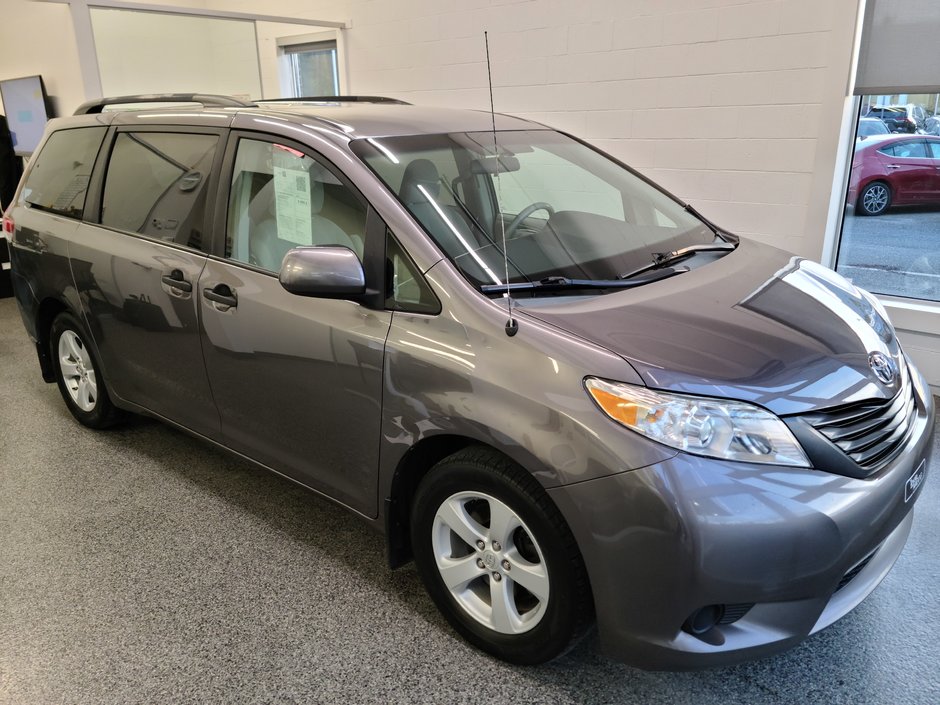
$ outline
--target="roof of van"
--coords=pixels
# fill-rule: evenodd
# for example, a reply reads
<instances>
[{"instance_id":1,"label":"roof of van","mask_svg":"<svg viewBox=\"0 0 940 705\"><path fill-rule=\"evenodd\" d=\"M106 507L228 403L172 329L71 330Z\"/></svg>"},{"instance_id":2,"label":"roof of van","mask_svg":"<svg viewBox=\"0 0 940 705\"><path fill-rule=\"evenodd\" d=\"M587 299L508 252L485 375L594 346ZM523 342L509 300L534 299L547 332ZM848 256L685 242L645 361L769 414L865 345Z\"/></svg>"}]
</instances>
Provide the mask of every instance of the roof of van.
<instances>
[{"instance_id":1,"label":"roof of van","mask_svg":"<svg viewBox=\"0 0 940 705\"><path fill-rule=\"evenodd\" d=\"M155 124L158 120L179 124L188 122L187 117L193 118L193 124L230 123L235 114L246 114L294 123L309 128L328 131L348 139L460 132L490 131L495 119L496 130L517 130L548 129L543 125L520 118L498 113L494 116L488 111L419 106L393 101L370 102L353 100L321 101L296 100L261 101L240 104L169 105L179 101L167 100L163 105L138 109L132 101L121 98L86 103L79 111L85 110L89 119L93 113L100 124ZM134 109L116 109L108 107L117 103L134 105Z\"/></svg>"},{"instance_id":2,"label":"roof of van","mask_svg":"<svg viewBox=\"0 0 940 705\"><path fill-rule=\"evenodd\" d=\"M395 104L341 103L260 103L258 108L239 109L239 112L271 112L297 119L314 118L328 123L353 138L460 132L488 131L493 129L493 115L487 111ZM502 114L495 114L496 130L547 129L542 125L520 118Z\"/></svg>"}]
</instances>

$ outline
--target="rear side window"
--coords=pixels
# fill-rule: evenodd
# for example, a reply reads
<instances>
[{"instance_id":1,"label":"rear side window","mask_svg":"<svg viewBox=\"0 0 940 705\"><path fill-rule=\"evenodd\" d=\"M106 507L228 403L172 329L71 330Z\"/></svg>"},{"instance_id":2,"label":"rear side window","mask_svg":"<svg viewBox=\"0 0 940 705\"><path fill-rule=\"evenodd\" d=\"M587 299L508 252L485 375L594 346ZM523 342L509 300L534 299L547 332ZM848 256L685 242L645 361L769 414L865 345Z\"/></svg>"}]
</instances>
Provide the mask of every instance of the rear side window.
<instances>
[{"instance_id":1,"label":"rear side window","mask_svg":"<svg viewBox=\"0 0 940 705\"><path fill-rule=\"evenodd\" d=\"M891 145L887 145L877 150L886 155L902 158L927 158L926 146L923 141L916 141Z\"/></svg>"},{"instance_id":2,"label":"rear side window","mask_svg":"<svg viewBox=\"0 0 940 705\"><path fill-rule=\"evenodd\" d=\"M35 159L24 187L22 197L24 202L38 208L72 218L81 218L83 214L86 192L97 153L107 128L102 126L62 130L52 133Z\"/></svg>"},{"instance_id":3,"label":"rear side window","mask_svg":"<svg viewBox=\"0 0 940 705\"><path fill-rule=\"evenodd\" d=\"M101 223L106 226L155 238L200 250L205 250L203 232L207 183L218 142L218 136L209 134L142 132L124 132L117 135L108 166L102 202Z\"/></svg>"}]
</instances>

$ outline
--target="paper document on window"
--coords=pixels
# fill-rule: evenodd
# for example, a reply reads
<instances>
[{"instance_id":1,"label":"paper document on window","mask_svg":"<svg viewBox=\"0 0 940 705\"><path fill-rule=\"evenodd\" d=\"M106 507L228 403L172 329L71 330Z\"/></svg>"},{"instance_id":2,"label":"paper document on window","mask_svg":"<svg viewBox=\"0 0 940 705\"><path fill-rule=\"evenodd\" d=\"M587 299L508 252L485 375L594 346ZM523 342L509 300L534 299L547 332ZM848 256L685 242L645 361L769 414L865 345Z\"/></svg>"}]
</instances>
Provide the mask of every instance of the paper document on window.
<instances>
[{"instance_id":1,"label":"paper document on window","mask_svg":"<svg viewBox=\"0 0 940 705\"><path fill-rule=\"evenodd\" d=\"M276 221L279 238L297 245L313 246L311 206L311 180L307 169L295 169L275 166L273 169L276 204Z\"/></svg>"}]
</instances>

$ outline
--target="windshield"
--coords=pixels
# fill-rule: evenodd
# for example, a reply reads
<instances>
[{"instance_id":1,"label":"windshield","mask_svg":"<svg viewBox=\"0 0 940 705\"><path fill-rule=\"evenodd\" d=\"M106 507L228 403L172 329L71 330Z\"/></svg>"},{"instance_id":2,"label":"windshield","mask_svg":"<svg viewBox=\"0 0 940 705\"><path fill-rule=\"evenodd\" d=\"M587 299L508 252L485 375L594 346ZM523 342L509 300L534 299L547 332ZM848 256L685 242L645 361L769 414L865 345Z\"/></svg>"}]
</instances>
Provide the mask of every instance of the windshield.
<instances>
[{"instance_id":1,"label":"windshield","mask_svg":"<svg viewBox=\"0 0 940 705\"><path fill-rule=\"evenodd\" d=\"M364 139L352 142L351 148L388 186L465 276L479 286L506 283L503 243L505 238L509 283L536 282L549 277L609 280L650 263L655 253L670 252L686 246L715 242L716 234L678 202L602 154L569 137L550 130L497 132L498 161L495 157L493 132L459 133Z\"/></svg>"}]
</instances>

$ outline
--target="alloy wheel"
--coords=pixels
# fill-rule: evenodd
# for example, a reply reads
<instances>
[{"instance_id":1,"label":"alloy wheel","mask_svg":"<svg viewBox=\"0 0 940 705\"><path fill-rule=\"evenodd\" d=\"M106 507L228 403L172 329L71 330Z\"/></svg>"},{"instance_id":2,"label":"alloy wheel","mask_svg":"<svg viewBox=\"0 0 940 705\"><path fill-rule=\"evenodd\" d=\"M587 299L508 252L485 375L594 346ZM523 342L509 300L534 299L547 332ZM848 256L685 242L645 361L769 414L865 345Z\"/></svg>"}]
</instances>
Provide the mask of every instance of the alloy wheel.
<instances>
[{"instance_id":1,"label":"alloy wheel","mask_svg":"<svg viewBox=\"0 0 940 705\"><path fill-rule=\"evenodd\" d=\"M80 410L90 412L94 410L98 397L97 381L95 371L91 357L81 338L73 330L66 330L61 334L58 344L58 362L65 386L72 400Z\"/></svg>"},{"instance_id":2,"label":"alloy wheel","mask_svg":"<svg viewBox=\"0 0 940 705\"><path fill-rule=\"evenodd\" d=\"M478 492L461 492L451 496L439 506L432 525L432 545L437 568L446 587L459 606L476 621L501 634L522 634L534 628L544 616L550 595L550 581L542 551L532 533L515 512L505 503L489 495Z\"/></svg>"}]
</instances>

